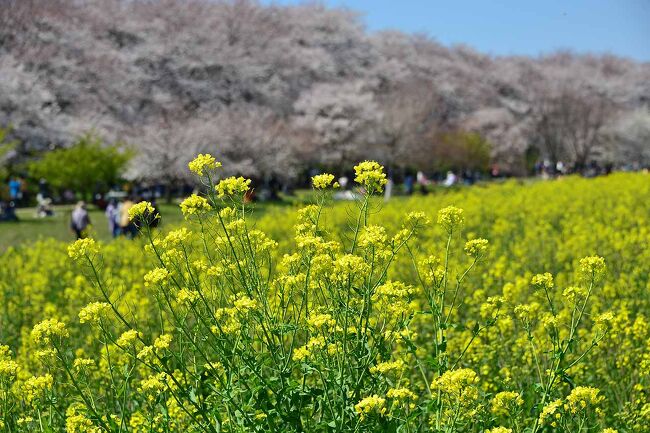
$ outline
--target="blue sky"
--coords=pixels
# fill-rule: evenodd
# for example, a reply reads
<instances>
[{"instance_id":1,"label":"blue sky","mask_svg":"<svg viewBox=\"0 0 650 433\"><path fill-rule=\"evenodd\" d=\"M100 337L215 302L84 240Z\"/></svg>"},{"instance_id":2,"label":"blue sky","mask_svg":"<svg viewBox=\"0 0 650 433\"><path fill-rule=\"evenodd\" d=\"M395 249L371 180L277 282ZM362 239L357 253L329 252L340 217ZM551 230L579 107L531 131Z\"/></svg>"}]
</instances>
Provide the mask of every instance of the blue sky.
<instances>
[{"instance_id":1,"label":"blue sky","mask_svg":"<svg viewBox=\"0 0 650 433\"><path fill-rule=\"evenodd\" d=\"M578 52L602 53L606 52L650 62L650 0L433 0L323 0L322 3L333 6L342 6L361 12L369 30L396 29L412 33L416 32L425 33L446 45L466 44L486 53L497 55L521 54L536 55L559 49L568 49ZM295 4L303 0L264 0L264 3Z\"/></svg>"}]
</instances>

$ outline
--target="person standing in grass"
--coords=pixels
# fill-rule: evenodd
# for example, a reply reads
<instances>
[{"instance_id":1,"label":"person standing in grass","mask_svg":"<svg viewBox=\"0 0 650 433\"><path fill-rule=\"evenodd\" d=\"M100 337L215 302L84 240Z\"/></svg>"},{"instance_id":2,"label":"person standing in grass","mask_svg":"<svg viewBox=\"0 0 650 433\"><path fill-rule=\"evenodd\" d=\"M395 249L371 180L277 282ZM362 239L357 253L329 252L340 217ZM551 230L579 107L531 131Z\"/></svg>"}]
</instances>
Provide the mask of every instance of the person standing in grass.
<instances>
[{"instance_id":1,"label":"person standing in grass","mask_svg":"<svg viewBox=\"0 0 650 433\"><path fill-rule=\"evenodd\" d=\"M87 227L91 224L89 216L84 201L78 202L73 211L71 217L71 228L78 240L87 236Z\"/></svg>"},{"instance_id":2,"label":"person standing in grass","mask_svg":"<svg viewBox=\"0 0 650 433\"><path fill-rule=\"evenodd\" d=\"M120 232L120 210L116 200L115 199L111 199L105 210L105 214L107 218L108 222L108 228L109 232L113 238L117 237Z\"/></svg>"},{"instance_id":3,"label":"person standing in grass","mask_svg":"<svg viewBox=\"0 0 650 433\"><path fill-rule=\"evenodd\" d=\"M22 198L22 184L21 180L15 177L12 177L9 182L9 188L10 198L11 200L16 202L21 200Z\"/></svg>"},{"instance_id":4,"label":"person standing in grass","mask_svg":"<svg viewBox=\"0 0 650 433\"><path fill-rule=\"evenodd\" d=\"M120 214L119 216L120 220L119 220L121 232L123 235L131 239L135 237L137 233L137 230L134 224L129 215L129 209L135 204L131 198L126 198L122 204L119 209Z\"/></svg>"}]
</instances>

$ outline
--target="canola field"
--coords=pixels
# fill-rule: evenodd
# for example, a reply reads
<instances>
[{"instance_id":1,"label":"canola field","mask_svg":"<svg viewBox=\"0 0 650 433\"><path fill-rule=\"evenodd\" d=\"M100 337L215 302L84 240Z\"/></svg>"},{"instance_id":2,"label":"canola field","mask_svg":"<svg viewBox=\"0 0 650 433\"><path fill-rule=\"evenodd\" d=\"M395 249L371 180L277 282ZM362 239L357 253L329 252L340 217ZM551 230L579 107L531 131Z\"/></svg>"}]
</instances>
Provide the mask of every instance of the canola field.
<instances>
[{"instance_id":1,"label":"canola field","mask_svg":"<svg viewBox=\"0 0 650 433\"><path fill-rule=\"evenodd\" d=\"M617 174L595 179L568 178L525 185L514 182L383 202L379 197L385 180L382 167L367 161L356 166L356 180L365 193L358 202L332 203L333 176L314 177L314 203L298 209L276 208L257 219L242 201L249 182L242 178L218 179L220 166L210 155L201 155L189 165L205 185L205 194L188 197L180 206L187 221L174 230L161 233L147 228L149 206L143 202L131 211L142 227L141 241L101 243L88 239L69 245L54 240L6 250L0 257L0 432L338 432L641 433L650 431L650 178L648 174Z\"/></svg>"}]
</instances>

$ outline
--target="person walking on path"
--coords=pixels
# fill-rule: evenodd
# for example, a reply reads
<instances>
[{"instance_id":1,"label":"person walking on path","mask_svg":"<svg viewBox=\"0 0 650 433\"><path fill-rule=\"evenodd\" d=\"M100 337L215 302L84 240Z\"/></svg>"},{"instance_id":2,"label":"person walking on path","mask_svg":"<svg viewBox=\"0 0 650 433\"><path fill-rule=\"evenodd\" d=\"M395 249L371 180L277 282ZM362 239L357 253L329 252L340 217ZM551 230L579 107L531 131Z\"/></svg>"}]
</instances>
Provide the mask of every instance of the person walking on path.
<instances>
[{"instance_id":1,"label":"person walking on path","mask_svg":"<svg viewBox=\"0 0 650 433\"><path fill-rule=\"evenodd\" d=\"M78 240L87 236L87 227L91 224L89 216L84 201L78 202L73 211L71 217L71 228Z\"/></svg>"}]
</instances>

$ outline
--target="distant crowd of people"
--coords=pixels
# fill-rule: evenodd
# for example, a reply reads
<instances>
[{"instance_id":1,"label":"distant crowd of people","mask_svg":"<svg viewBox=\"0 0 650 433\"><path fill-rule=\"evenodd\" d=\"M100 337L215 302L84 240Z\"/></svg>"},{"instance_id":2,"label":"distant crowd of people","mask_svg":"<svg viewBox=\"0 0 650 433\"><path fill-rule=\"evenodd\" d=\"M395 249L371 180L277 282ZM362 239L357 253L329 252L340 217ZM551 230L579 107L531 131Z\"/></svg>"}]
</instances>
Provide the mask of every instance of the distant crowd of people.
<instances>
[{"instance_id":1,"label":"distant crowd of people","mask_svg":"<svg viewBox=\"0 0 650 433\"><path fill-rule=\"evenodd\" d=\"M130 218L129 211L133 205L140 201L128 197L121 202L115 199L111 199L106 207L105 212L108 222L108 229L113 237L124 236L130 239L138 235L138 228L145 221L135 221ZM151 201L154 208L154 215L149 215L146 222L149 227L157 227L160 220L160 213L155 201Z\"/></svg>"},{"instance_id":2,"label":"distant crowd of people","mask_svg":"<svg viewBox=\"0 0 650 433\"><path fill-rule=\"evenodd\" d=\"M12 176L7 183L7 188L9 200L5 201L0 196L0 221L17 221L16 208L24 205L29 202L27 181L23 177ZM38 193L36 194L37 210L37 216L42 217L53 215L52 199L49 196L48 186L45 180L41 179L38 184Z\"/></svg>"},{"instance_id":3,"label":"distant crowd of people","mask_svg":"<svg viewBox=\"0 0 650 433\"><path fill-rule=\"evenodd\" d=\"M108 231L113 238L123 236L131 239L137 236L143 221L132 221L129 216L129 209L136 203L143 199L153 202L155 210L154 214L148 217L148 226L153 227L158 226L160 213L155 204L155 199L169 192L164 186L142 187L131 185L128 193L123 190L112 190L107 194L99 193L94 196L93 204L104 211L108 224ZM471 185L485 177L495 179L504 177L498 166L494 163L487 173L469 170L457 172L451 170L441 173L430 178L422 171L408 173L395 177L389 174L389 178L384 190L384 197L387 201L396 193L411 195L417 192L427 195L431 186L452 187L456 185ZM578 172L587 177L609 174L613 169L609 165L601 166L594 162L587 163L579 170L561 161L538 160L532 168L535 175L544 179L553 178ZM35 188L29 189L25 178L12 176L5 185L9 200L0 197L0 221L17 221L16 208L35 202L28 192ZM70 229L77 238L87 237L91 223L86 203L80 200L75 206L70 217ZM53 200L46 179L41 179L38 183L38 192L36 196L36 216L44 218L54 215ZM265 183L255 190L250 190L246 196L247 201L279 199L277 192L282 186ZM333 197L338 200L354 200L359 196L348 176L344 175L337 180L341 188ZM75 196L74 191L64 190L58 198L63 202L71 203ZM188 194L193 188L189 185L183 185L175 194ZM312 174L319 174L314 170Z\"/></svg>"},{"instance_id":4,"label":"distant crowd of people","mask_svg":"<svg viewBox=\"0 0 650 433\"><path fill-rule=\"evenodd\" d=\"M600 164L594 160L580 166L572 166L561 160L554 162L547 159L536 161L533 169L536 176L546 179L572 174L578 173L585 177L593 177L610 174L614 169L613 164ZM623 167L624 171L627 167ZM635 171L639 169L638 167Z\"/></svg>"},{"instance_id":5,"label":"distant crowd of people","mask_svg":"<svg viewBox=\"0 0 650 433\"><path fill-rule=\"evenodd\" d=\"M129 216L129 211L137 201L130 197L128 197L123 200L111 199L108 203L104 212L108 222L108 232L114 238L121 236L131 239L135 238L138 234L139 228L146 222L149 227L157 227L160 221L160 212L154 201L152 203L154 210L153 214L145 216L146 221L138 220L134 220ZM92 225L85 201L80 201L76 205L72 212L70 220L70 227L72 231L78 239L83 238L88 236L88 229Z\"/></svg>"}]
</instances>

